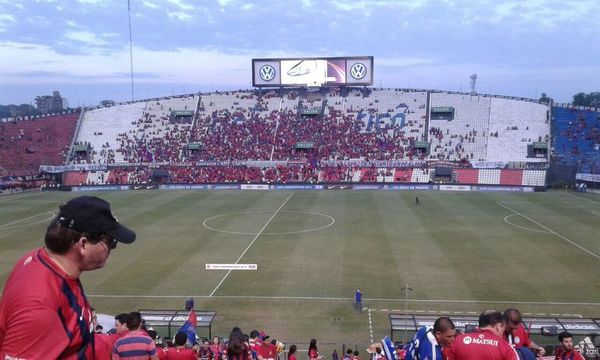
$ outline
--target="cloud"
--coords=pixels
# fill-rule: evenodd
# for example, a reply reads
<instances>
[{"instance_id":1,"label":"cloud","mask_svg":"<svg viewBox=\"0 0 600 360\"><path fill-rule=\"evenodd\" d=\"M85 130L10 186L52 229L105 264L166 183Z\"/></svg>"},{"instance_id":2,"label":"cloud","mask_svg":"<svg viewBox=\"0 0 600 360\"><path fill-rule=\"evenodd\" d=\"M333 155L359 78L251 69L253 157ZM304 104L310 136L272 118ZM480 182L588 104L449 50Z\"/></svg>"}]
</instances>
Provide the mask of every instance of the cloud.
<instances>
[{"instance_id":1,"label":"cloud","mask_svg":"<svg viewBox=\"0 0 600 360\"><path fill-rule=\"evenodd\" d=\"M4 31L13 25L16 24L16 20L14 16L10 14L0 14L0 32L4 32Z\"/></svg>"},{"instance_id":2,"label":"cloud","mask_svg":"<svg viewBox=\"0 0 600 360\"><path fill-rule=\"evenodd\" d=\"M82 43L95 46L108 44L105 40L93 33L84 31L74 31L68 30L64 35L65 39Z\"/></svg>"},{"instance_id":3,"label":"cloud","mask_svg":"<svg viewBox=\"0 0 600 360\"><path fill-rule=\"evenodd\" d=\"M166 2L179 8L179 9L188 11L190 10L194 10L195 8L194 6L188 3L183 0L166 0Z\"/></svg>"},{"instance_id":4,"label":"cloud","mask_svg":"<svg viewBox=\"0 0 600 360\"><path fill-rule=\"evenodd\" d=\"M181 21L188 21L192 19L192 16L187 13L179 11L177 12L169 12L167 13L169 18L176 18Z\"/></svg>"}]
</instances>

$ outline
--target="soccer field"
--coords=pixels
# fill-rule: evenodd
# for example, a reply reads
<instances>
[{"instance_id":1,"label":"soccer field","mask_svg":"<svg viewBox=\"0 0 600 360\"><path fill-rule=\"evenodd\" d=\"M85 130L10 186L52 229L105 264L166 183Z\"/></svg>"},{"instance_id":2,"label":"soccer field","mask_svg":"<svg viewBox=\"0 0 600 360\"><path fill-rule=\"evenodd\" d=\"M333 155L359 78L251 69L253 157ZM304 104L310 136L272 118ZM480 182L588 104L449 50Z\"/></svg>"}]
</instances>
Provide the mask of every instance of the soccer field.
<instances>
[{"instance_id":1,"label":"soccer field","mask_svg":"<svg viewBox=\"0 0 600 360\"><path fill-rule=\"evenodd\" d=\"M225 337L233 326L239 326L246 332L257 328L288 344L303 344L316 337L325 349L357 344L362 350L370 342L389 334L388 312L451 314L477 314L486 309L516 307L528 316L550 315L600 317L600 199L597 195L555 191L525 194L435 192L305 191L130 191L96 193L110 202L120 221L137 232L139 239L132 245L119 245L111 255L105 269L83 274L83 282L92 305L101 313L113 314L141 309L182 309L185 298L194 297L197 309L217 310L212 332ZM0 281L2 287L15 261L28 250L42 245L45 228L61 203L80 194L58 192L15 195L0 197ZM207 263L230 264L258 264L255 271L204 270ZM352 306L355 288L361 288L368 311L355 313ZM420 206L414 202L418 194Z\"/></svg>"}]
</instances>

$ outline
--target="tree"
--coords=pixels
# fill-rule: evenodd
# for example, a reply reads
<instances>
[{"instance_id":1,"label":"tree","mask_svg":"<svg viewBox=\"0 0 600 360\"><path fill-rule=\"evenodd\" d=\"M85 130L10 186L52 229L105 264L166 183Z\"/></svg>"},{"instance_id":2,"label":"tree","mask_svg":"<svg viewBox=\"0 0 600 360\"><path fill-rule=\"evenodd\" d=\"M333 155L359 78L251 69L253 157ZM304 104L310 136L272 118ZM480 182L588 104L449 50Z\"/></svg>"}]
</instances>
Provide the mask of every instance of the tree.
<instances>
[{"instance_id":1,"label":"tree","mask_svg":"<svg viewBox=\"0 0 600 360\"><path fill-rule=\"evenodd\" d=\"M544 103L548 104L553 100L550 97L549 98L545 92L544 91L541 95L540 100L539 98L540 103Z\"/></svg>"},{"instance_id":2,"label":"tree","mask_svg":"<svg viewBox=\"0 0 600 360\"><path fill-rule=\"evenodd\" d=\"M39 114L36 108L29 104L25 104L17 105L12 104L10 105L0 105L0 118L4 118L24 116L34 116Z\"/></svg>"},{"instance_id":3,"label":"tree","mask_svg":"<svg viewBox=\"0 0 600 360\"><path fill-rule=\"evenodd\" d=\"M573 105L581 106L596 107L600 107L600 92L592 92L588 94L586 93L580 92L573 96Z\"/></svg>"}]
</instances>

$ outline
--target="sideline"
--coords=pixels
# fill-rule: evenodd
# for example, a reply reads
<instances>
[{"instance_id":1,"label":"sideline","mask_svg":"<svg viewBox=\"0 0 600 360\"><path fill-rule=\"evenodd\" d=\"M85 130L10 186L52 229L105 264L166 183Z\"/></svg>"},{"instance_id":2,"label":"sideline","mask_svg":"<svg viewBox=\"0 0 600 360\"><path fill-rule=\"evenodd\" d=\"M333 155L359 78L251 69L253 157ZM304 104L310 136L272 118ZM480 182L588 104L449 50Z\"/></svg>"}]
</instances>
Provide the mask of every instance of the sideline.
<instances>
[{"instance_id":1,"label":"sideline","mask_svg":"<svg viewBox=\"0 0 600 360\"><path fill-rule=\"evenodd\" d=\"M218 296L192 294L180 295L125 295L103 294L88 294L87 297L102 298L184 298L186 299L191 297L203 299L220 299L243 300L299 300L322 301L353 301L355 297L312 297L300 296L296 297L292 296L254 296L232 295L224 295ZM502 300L462 300L440 299L407 299L411 303L433 303L456 304L505 304L528 305L563 305L586 306L596 306L600 307L600 302L572 302L550 301L524 301ZM390 302L396 302L403 303L407 301L405 298L368 298L367 301Z\"/></svg>"}]
</instances>

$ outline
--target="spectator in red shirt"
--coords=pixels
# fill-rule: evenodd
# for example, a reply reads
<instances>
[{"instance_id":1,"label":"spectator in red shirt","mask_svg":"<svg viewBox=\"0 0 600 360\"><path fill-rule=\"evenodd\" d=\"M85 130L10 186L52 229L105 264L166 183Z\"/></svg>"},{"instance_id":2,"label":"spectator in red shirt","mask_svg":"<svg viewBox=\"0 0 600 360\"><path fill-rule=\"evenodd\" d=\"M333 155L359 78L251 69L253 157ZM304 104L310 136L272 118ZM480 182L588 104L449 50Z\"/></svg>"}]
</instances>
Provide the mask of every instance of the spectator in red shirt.
<instances>
[{"instance_id":1,"label":"spectator in red shirt","mask_svg":"<svg viewBox=\"0 0 600 360\"><path fill-rule=\"evenodd\" d=\"M309 346L308 352L309 360L322 360L323 356L319 354L317 346L317 340L315 339L311 339Z\"/></svg>"},{"instance_id":2,"label":"spectator in red shirt","mask_svg":"<svg viewBox=\"0 0 600 360\"><path fill-rule=\"evenodd\" d=\"M155 344L159 360L167 360L167 356L165 351L161 345L157 340L158 335L156 330L150 329L148 330L147 331L148 335L152 338Z\"/></svg>"},{"instance_id":3,"label":"spectator in red shirt","mask_svg":"<svg viewBox=\"0 0 600 360\"><path fill-rule=\"evenodd\" d=\"M83 272L103 268L112 250L116 248L117 242L130 243L134 241L136 236L134 232L119 224L112 214L109 203L97 197L83 196L72 199L60 207L58 214L48 226L45 237L45 246L25 255L14 267L5 285L0 302L0 359L40 359L94 359L93 341L92 312L79 278Z\"/></svg>"},{"instance_id":4,"label":"spectator in red shirt","mask_svg":"<svg viewBox=\"0 0 600 360\"><path fill-rule=\"evenodd\" d=\"M259 337L261 344L257 348L257 358L260 360L275 360L277 357L277 349L275 345L267 340L270 337L262 332Z\"/></svg>"},{"instance_id":5,"label":"spectator in red shirt","mask_svg":"<svg viewBox=\"0 0 600 360\"><path fill-rule=\"evenodd\" d=\"M230 334L229 341L227 345L223 351L223 360L251 360L252 356L249 345L248 343L244 342L243 338L243 334L240 328L234 327Z\"/></svg>"},{"instance_id":6,"label":"spectator in red shirt","mask_svg":"<svg viewBox=\"0 0 600 360\"><path fill-rule=\"evenodd\" d=\"M296 345L291 345L287 356L287 360L297 360L296 355L297 348Z\"/></svg>"},{"instance_id":7,"label":"spectator in red shirt","mask_svg":"<svg viewBox=\"0 0 600 360\"><path fill-rule=\"evenodd\" d=\"M504 336L507 341L516 348L526 347L539 357L545 356L545 349L534 342L530 339L529 334L522 322L522 315L518 309L510 308L505 311L503 315L506 322L506 328Z\"/></svg>"},{"instance_id":8,"label":"spectator in red shirt","mask_svg":"<svg viewBox=\"0 0 600 360\"><path fill-rule=\"evenodd\" d=\"M479 327L478 332L461 334L455 340L447 353L448 359L453 360L518 360L519 358L516 352L508 342L502 338L506 327L502 313L491 310L481 314L479 318Z\"/></svg>"},{"instance_id":9,"label":"spectator in red shirt","mask_svg":"<svg viewBox=\"0 0 600 360\"><path fill-rule=\"evenodd\" d=\"M203 340L201 345L198 351L198 355L200 360L215 360L213 359L222 360L219 358L215 358L212 353L210 349L210 344L208 340Z\"/></svg>"},{"instance_id":10,"label":"spectator in red shirt","mask_svg":"<svg viewBox=\"0 0 600 360\"><path fill-rule=\"evenodd\" d=\"M221 359L223 352L224 346L221 342L219 337L218 336L214 336L212 340L212 345L211 343L209 347L212 354L212 358L215 359L221 360Z\"/></svg>"},{"instance_id":11,"label":"spectator in red shirt","mask_svg":"<svg viewBox=\"0 0 600 360\"><path fill-rule=\"evenodd\" d=\"M175 336L175 347L170 349L166 352L167 356L167 360L197 360L197 354L191 348L186 348L187 336L188 335L184 332L179 331Z\"/></svg>"},{"instance_id":12,"label":"spectator in red shirt","mask_svg":"<svg viewBox=\"0 0 600 360\"><path fill-rule=\"evenodd\" d=\"M559 342L561 343L561 347L556 349L555 356L555 360L585 360L582 354L575 350L573 344L573 337L570 333L566 332L561 332L558 336Z\"/></svg>"}]
</instances>

